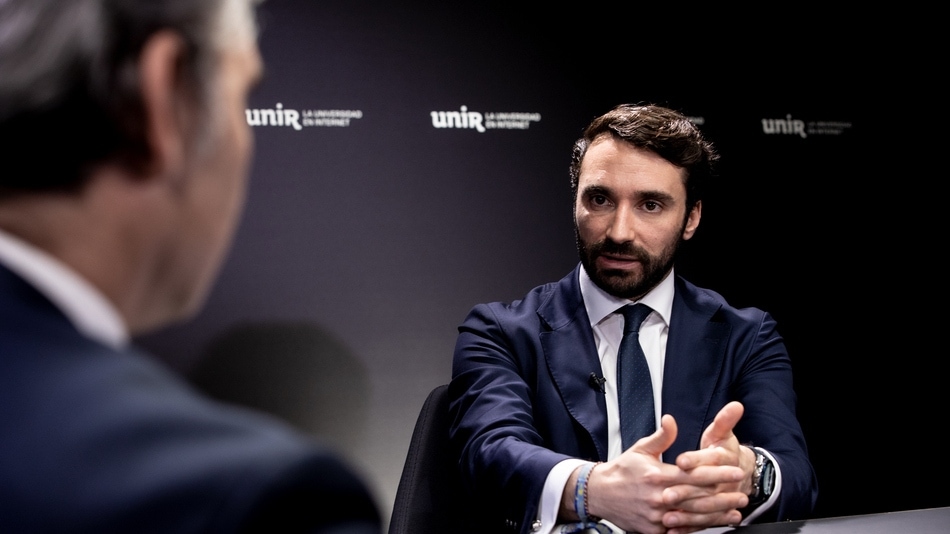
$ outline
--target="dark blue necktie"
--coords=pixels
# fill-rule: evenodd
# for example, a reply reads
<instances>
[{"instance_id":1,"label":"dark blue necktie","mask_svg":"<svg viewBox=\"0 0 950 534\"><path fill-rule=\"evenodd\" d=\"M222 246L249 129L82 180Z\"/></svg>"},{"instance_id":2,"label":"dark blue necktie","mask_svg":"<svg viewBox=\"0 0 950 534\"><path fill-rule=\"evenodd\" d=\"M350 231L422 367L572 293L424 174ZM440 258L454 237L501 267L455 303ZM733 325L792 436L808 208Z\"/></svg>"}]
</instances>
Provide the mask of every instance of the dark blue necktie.
<instances>
[{"instance_id":1,"label":"dark blue necktie","mask_svg":"<svg viewBox=\"0 0 950 534\"><path fill-rule=\"evenodd\" d=\"M644 304L626 305L618 311L624 315L624 332L618 353L617 368L618 398L622 445L624 451L641 438L655 432L655 415L651 376L645 356L639 342L638 334L641 323L653 310Z\"/></svg>"}]
</instances>

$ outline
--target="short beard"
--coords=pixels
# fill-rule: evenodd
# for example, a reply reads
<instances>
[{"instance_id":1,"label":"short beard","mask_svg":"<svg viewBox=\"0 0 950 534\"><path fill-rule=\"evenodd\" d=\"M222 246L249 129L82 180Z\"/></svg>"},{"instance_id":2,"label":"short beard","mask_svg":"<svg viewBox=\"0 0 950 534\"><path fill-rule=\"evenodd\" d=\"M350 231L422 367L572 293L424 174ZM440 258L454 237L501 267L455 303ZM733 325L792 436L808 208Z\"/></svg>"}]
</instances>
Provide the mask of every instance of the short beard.
<instances>
[{"instance_id":1,"label":"short beard","mask_svg":"<svg viewBox=\"0 0 950 534\"><path fill-rule=\"evenodd\" d=\"M672 269L677 252L683 241L682 237L658 256L652 256L643 249L630 242L617 243L607 239L594 243L583 243L575 224L575 236L581 263L591 280L599 287L612 296L633 300L640 298L659 284ZM619 270L613 269L597 270L596 265L596 258L604 253L611 254L619 254L636 258L640 262L643 269L643 275L639 276Z\"/></svg>"}]
</instances>

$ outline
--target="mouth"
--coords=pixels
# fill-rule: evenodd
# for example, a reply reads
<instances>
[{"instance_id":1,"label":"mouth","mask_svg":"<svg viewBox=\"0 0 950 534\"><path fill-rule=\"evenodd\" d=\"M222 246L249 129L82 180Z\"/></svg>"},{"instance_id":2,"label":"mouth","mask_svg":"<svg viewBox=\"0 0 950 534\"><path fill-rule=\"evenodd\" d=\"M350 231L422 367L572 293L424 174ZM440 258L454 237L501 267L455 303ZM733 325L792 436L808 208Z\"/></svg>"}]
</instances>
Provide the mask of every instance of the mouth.
<instances>
[{"instance_id":1,"label":"mouth","mask_svg":"<svg viewBox=\"0 0 950 534\"><path fill-rule=\"evenodd\" d=\"M633 268L638 264L642 262L635 256L612 254L601 254L597 256L596 261L601 268L615 270L629 270Z\"/></svg>"}]
</instances>

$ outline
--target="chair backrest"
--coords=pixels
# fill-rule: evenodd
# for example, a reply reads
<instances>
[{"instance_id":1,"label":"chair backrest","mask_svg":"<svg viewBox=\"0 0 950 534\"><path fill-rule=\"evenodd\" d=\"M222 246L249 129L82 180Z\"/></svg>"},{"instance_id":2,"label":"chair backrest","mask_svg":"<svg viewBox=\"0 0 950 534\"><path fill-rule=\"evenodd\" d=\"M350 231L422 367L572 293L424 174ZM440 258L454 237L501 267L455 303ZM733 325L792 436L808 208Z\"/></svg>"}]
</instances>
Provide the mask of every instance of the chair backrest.
<instances>
[{"instance_id":1,"label":"chair backrest","mask_svg":"<svg viewBox=\"0 0 950 534\"><path fill-rule=\"evenodd\" d=\"M366 367L356 355L325 328L313 323L302 321L257 321L237 324L224 330L210 340L200 360L188 375L192 384L212 397L231 403L253 408L279 417L348 456L367 438L369 376Z\"/></svg>"},{"instance_id":2,"label":"chair backrest","mask_svg":"<svg viewBox=\"0 0 950 534\"><path fill-rule=\"evenodd\" d=\"M472 525L467 519L471 512L461 485L457 458L453 455L449 446L449 423L447 385L440 385L432 390L424 402L413 431L405 463L397 489L388 534L400 534L457 533L468 532Z\"/></svg>"}]
</instances>

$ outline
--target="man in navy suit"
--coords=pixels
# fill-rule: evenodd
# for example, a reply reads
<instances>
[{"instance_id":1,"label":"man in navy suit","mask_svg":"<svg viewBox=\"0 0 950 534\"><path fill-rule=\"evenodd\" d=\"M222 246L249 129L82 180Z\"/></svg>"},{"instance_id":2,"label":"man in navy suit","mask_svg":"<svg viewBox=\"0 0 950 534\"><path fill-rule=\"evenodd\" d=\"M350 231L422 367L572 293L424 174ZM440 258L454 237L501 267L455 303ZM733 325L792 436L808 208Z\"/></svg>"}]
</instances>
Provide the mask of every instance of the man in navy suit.
<instances>
[{"instance_id":1,"label":"man in navy suit","mask_svg":"<svg viewBox=\"0 0 950 534\"><path fill-rule=\"evenodd\" d=\"M132 346L129 338L187 317L200 307L224 256L241 211L251 150L251 134L245 118L246 97L262 73L251 0L6 0L0 3L0 138L6 167L0 180L0 532L244 532L273 531L368 534L380 532L378 509L364 483L331 452L273 418L209 400Z\"/></svg>"},{"instance_id":2,"label":"man in navy suit","mask_svg":"<svg viewBox=\"0 0 950 534\"><path fill-rule=\"evenodd\" d=\"M489 526L519 532L584 531L689 532L712 526L803 518L814 508L818 488L799 423L789 358L773 319L760 309L734 309L717 293L694 286L673 273L678 245L694 236L701 217L703 188L719 157L689 118L673 110L653 105L621 105L593 121L575 145L571 167L575 227L581 265L560 281L537 287L517 302L476 305L459 329L450 387L451 439L459 453L462 477ZM646 400L633 407L618 401L618 383L630 374L617 369L625 319L619 309L636 302L650 306L639 328L639 341L646 364ZM649 426L625 448L622 417L640 410Z\"/></svg>"}]
</instances>

